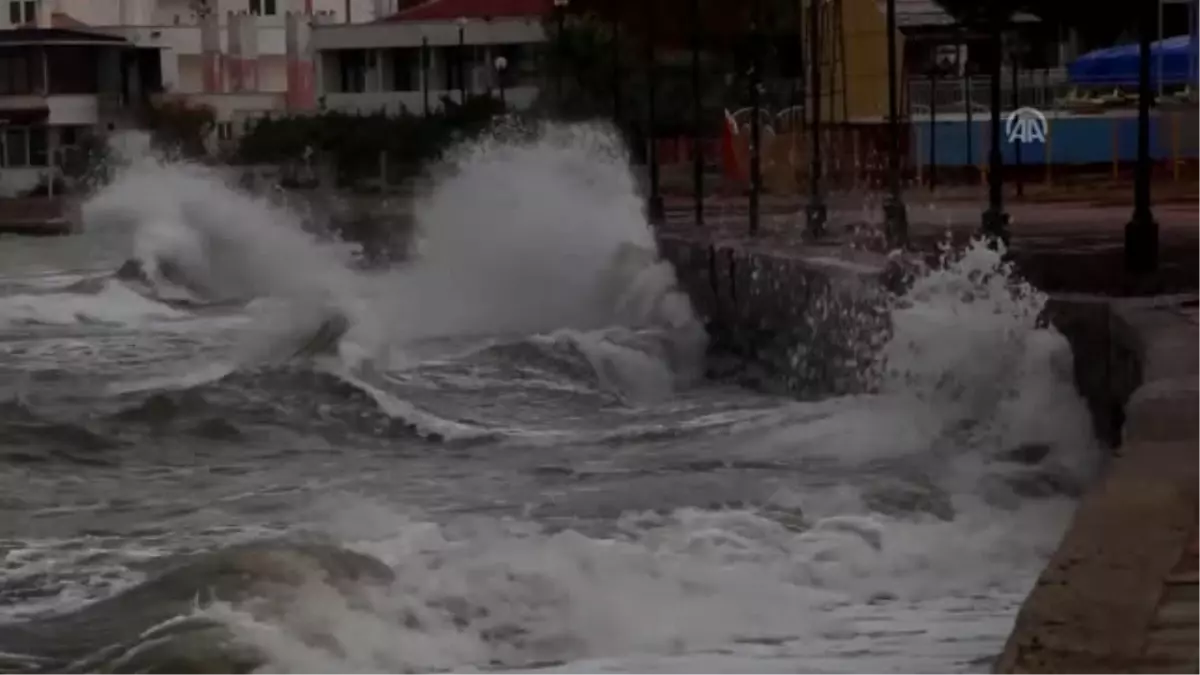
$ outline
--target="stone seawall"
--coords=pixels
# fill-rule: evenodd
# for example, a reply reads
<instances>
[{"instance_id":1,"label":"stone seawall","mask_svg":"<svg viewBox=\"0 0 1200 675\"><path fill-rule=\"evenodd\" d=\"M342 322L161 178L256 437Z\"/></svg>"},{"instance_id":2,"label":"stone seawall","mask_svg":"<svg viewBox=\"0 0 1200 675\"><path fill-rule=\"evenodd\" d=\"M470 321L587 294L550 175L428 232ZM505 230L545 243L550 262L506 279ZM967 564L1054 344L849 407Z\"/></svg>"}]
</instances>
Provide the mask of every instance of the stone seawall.
<instances>
[{"instance_id":1,"label":"stone seawall","mask_svg":"<svg viewBox=\"0 0 1200 675\"><path fill-rule=\"evenodd\" d=\"M804 253L784 253L774 250L663 234L659 236L660 254L674 265L681 285L708 326L712 348L712 376L732 379L756 388L805 398L860 391L887 327L884 291L893 276L887 258L865 253L852 253L836 247L812 247Z\"/></svg>"},{"instance_id":2,"label":"stone seawall","mask_svg":"<svg viewBox=\"0 0 1200 675\"><path fill-rule=\"evenodd\" d=\"M810 247L803 252L745 245L741 242L706 241L684 235L659 234L660 254L674 265L679 281L708 327L712 345L714 375L731 378L756 388L805 398L859 392L872 372L876 352L888 336L887 295L902 283L902 271L896 261L876 254L849 251L842 247ZM1077 388L1089 404L1098 438L1113 446L1118 444L1124 404L1134 387L1127 354L1118 359L1109 358L1114 346L1109 338L1110 300L1096 296L1061 294L1050 296L1045 316L1072 344Z\"/></svg>"},{"instance_id":3,"label":"stone seawall","mask_svg":"<svg viewBox=\"0 0 1200 675\"><path fill-rule=\"evenodd\" d=\"M1174 296L1135 300L1077 300L1059 309L1090 329L1077 343L1077 364L1091 369L1085 378L1097 398L1107 393L1119 446L1102 480L1085 495L1066 534L1020 611L996 670L1000 672L1199 672L1196 544L1198 499L1197 342L1196 297Z\"/></svg>"},{"instance_id":4,"label":"stone seawall","mask_svg":"<svg viewBox=\"0 0 1200 675\"><path fill-rule=\"evenodd\" d=\"M1076 386L1090 406L1097 436L1115 449L1101 480L1085 495L1067 532L1019 613L1013 631L996 665L997 672L1197 672L1197 405L1197 332L1195 295L1119 300L1097 296L1061 294L1050 297L1045 316L1072 343ZM660 235L661 255L675 265L680 283L708 324L716 357L747 365L716 373L752 386L803 397L852 392L866 384L862 377L887 330L885 294L898 280L895 266L878 256L811 247L803 253L667 234Z\"/></svg>"}]
</instances>

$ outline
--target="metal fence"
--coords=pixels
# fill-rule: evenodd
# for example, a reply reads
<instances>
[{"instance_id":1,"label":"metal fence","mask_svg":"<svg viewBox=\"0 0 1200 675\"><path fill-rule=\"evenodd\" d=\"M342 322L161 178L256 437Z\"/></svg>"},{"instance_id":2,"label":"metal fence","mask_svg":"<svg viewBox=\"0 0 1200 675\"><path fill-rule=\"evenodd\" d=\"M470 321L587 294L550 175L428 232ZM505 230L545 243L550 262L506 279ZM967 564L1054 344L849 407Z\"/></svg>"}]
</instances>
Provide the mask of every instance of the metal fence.
<instances>
[{"instance_id":1,"label":"metal fence","mask_svg":"<svg viewBox=\"0 0 1200 675\"><path fill-rule=\"evenodd\" d=\"M914 117L928 116L936 103L936 114L966 114L968 100L973 113L989 112L991 103L991 76L974 76L968 77L910 78L908 86L909 113ZM1065 68L1018 71L1016 79L1016 90L1019 106L1029 106L1044 109L1052 109L1075 88L1067 81ZM1003 110L1013 109L1013 73L1007 69L1001 72L1001 106Z\"/></svg>"}]
</instances>

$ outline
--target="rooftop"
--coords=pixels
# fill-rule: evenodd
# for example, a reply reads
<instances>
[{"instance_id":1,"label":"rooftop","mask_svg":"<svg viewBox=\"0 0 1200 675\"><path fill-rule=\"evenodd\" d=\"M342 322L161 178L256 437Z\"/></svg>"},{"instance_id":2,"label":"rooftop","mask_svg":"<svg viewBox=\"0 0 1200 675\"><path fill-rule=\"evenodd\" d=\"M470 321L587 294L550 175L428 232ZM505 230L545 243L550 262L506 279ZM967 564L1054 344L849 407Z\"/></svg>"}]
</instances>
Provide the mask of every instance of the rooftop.
<instances>
[{"instance_id":1,"label":"rooftop","mask_svg":"<svg viewBox=\"0 0 1200 675\"><path fill-rule=\"evenodd\" d=\"M897 25L901 28L942 27L948 27L956 24L956 20L933 0L895 0ZM1019 13L1013 17L1014 22L1019 23L1037 22L1037 18L1027 14ZM882 13L886 11L886 5L885 0L877 0L878 9Z\"/></svg>"},{"instance_id":2,"label":"rooftop","mask_svg":"<svg viewBox=\"0 0 1200 675\"><path fill-rule=\"evenodd\" d=\"M118 46L128 44L124 38L112 35L69 28L44 28L21 27L11 30L0 30L0 46L40 45L49 44L77 44L110 45Z\"/></svg>"},{"instance_id":3,"label":"rooftop","mask_svg":"<svg viewBox=\"0 0 1200 675\"><path fill-rule=\"evenodd\" d=\"M472 20L527 18L539 18L549 13L553 8L552 0L429 0L379 20L379 22L406 22L451 21L461 18Z\"/></svg>"},{"instance_id":4,"label":"rooftop","mask_svg":"<svg viewBox=\"0 0 1200 675\"><path fill-rule=\"evenodd\" d=\"M75 29L85 29L89 27L88 24L78 20L66 13L59 11L54 11L50 16L50 28ZM35 28L37 24L29 22L17 27L20 28Z\"/></svg>"}]
</instances>

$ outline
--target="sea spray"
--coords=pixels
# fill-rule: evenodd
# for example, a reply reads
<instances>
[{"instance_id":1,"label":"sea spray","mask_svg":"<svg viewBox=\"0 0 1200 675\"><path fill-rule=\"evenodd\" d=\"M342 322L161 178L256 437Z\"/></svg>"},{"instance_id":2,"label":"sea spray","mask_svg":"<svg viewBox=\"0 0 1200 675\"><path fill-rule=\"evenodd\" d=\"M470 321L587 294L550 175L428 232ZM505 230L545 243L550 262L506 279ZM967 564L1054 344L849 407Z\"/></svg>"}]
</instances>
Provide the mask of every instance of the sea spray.
<instances>
[{"instance_id":1,"label":"sea spray","mask_svg":"<svg viewBox=\"0 0 1200 675\"><path fill-rule=\"evenodd\" d=\"M186 333L174 318L96 337L82 324L68 340L122 348L106 371L169 366L181 351L222 344L203 332L227 316L272 323L289 318L294 288L345 288L373 322L351 325L342 342L377 342L407 353L403 362L373 357L338 365L360 376L358 388L303 361L246 363L223 379L204 379L168 418L157 404L109 417L94 409L111 399L91 399L83 420L121 440L118 450L67 463L52 453L24 457L4 481L4 541L13 545L0 595L23 618L29 606L53 607L71 627L38 642L21 639L31 624L0 632L0 669L13 656L54 669L21 649L77 650L94 627L129 628L128 617L172 614L220 629L135 648L144 670L171 669L182 649L191 663L224 663L219 640L234 636L255 660L225 667L279 671L523 670L677 672L977 670L1001 645L1015 612L1074 506L1062 491L1018 491L1003 452L1028 438L1026 420L1055 416L1066 439L1080 407L1054 357L1065 344L1029 318L1005 284L974 282L966 264L895 307L885 377L874 391L803 403L705 383L666 392L642 382L648 400L609 395L596 374L664 378L640 359L662 352L670 327L687 324L686 305L670 303L672 277L656 256L627 167L589 149L590 127L565 127L539 136L466 146L419 207L425 247L411 266L364 275L313 242L314 260L282 261L254 244L270 236L246 234L261 262L200 243L227 265L249 264L251 304L196 312ZM249 585L252 594L181 608L142 577L199 549L224 549L239 540L303 539L316 533L387 564L392 582L369 587L365 604L322 583ZM97 358L43 360L31 382L77 384L73 364L96 368ZM0 341L0 367L30 368L32 350L21 339ZM437 440L375 425L380 415L442 430ZM165 203L161 212L200 232L225 230ZM1086 455L1084 445L1051 447L1050 464L1019 467L1056 476L1053 457ZM232 434L192 436L195 423L217 414ZM133 587L126 600L82 606L114 592L99 576ZM138 178L146 188L192 190L188 179L154 180ZM240 228L274 233L246 208ZM278 573L269 560L250 571L251 583ZM215 187L201 191L215 200L242 204ZM1000 368L976 364L1002 348ZM203 588L215 582L201 573L187 582ZM463 429L473 432L465 444L449 438Z\"/></svg>"},{"instance_id":2,"label":"sea spray","mask_svg":"<svg viewBox=\"0 0 1200 675\"><path fill-rule=\"evenodd\" d=\"M176 302L258 302L257 338L250 339L235 360L242 364L277 352L289 354L313 332L321 332L329 316L349 319L339 350L356 364L372 363L385 368L404 362L408 344L464 336L525 335L563 330L594 330L615 326L654 331L660 337L650 359L663 359L664 375L647 390L644 376L631 384L644 391L669 391L679 383L693 381L701 371L705 337L686 296L678 291L672 267L660 260L620 140L604 126L547 126L498 129L496 134L458 146L430 173L437 178L427 193L417 198L418 230L412 258L383 271L356 271L344 247L306 233L297 214L267 199L238 190L217 169L167 160L152 153L139 136L121 137L116 173L111 182L85 204L84 216L89 231L129 230L136 276L144 276L156 298ZM620 332L578 340L575 348L588 352L599 373L643 371L627 346L606 347ZM625 353L631 357L628 365L613 363ZM644 253L621 262L630 249ZM611 385L620 389L624 375Z\"/></svg>"}]
</instances>

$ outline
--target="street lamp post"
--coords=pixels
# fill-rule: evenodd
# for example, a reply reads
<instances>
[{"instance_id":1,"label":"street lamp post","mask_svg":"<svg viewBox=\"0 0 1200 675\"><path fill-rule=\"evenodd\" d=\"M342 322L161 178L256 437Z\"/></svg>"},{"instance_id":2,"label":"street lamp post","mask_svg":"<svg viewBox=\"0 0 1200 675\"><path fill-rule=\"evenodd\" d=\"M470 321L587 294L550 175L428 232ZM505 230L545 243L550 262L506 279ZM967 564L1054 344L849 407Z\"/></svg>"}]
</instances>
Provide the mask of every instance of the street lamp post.
<instances>
[{"instance_id":1,"label":"street lamp post","mask_svg":"<svg viewBox=\"0 0 1200 675\"><path fill-rule=\"evenodd\" d=\"M506 89L505 74L508 64L506 57L502 55L494 59L494 65L499 93L499 97L502 109L507 112Z\"/></svg>"},{"instance_id":2,"label":"street lamp post","mask_svg":"<svg viewBox=\"0 0 1200 675\"><path fill-rule=\"evenodd\" d=\"M621 80L622 74L620 56L620 19L619 12L622 0L615 0L614 10L612 20L611 56L612 60L612 115L614 127L621 129Z\"/></svg>"},{"instance_id":3,"label":"street lamp post","mask_svg":"<svg viewBox=\"0 0 1200 675\"><path fill-rule=\"evenodd\" d=\"M1008 229L1008 217L1003 208L1003 162L1001 150L1001 67L1003 56L1002 19L996 15L991 21L992 63L990 83L990 109L991 115L989 161L989 205L982 218L982 228L985 235L1007 245L1009 236Z\"/></svg>"},{"instance_id":4,"label":"street lamp post","mask_svg":"<svg viewBox=\"0 0 1200 675\"><path fill-rule=\"evenodd\" d=\"M930 89L929 100L929 108L930 112L929 123L928 179L928 187L931 192L935 191L937 186L937 123L939 64L935 63L930 70L928 80ZM890 98L892 94L889 86L889 143L892 130L890 114L891 108ZM890 7L894 0L888 0Z\"/></svg>"},{"instance_id":5,"label":"street lamp post","mask_svg":"<svg viewBox=\"0 0 1200 675\"><path fill-rule=\"evenodd\" d=\"M1159 243L1159 224L1155 221L1151 208L1151 188L1150 183L1151 163L1149 154L1150 142L1150 108L1153 95L1151 84L1151 29L1155 20L1155 3L1143 2L1139 8L1139 72L1137 134L1138 148L1134 187L1134 207L1131 219L1125 229L1124 247L1126 272L1137 275L1144 275L1155 271L1158 265Z\"/></svg>"},{"instance_id":6,"label":"street lamp post","mask_svg":"<svg viewBox=\"0 0 1200 675\"><path fill-rule=\"evenodd\" d=\"M810 196L806 211L806 227L810 236L817 238L823 236L827 219L827 210L821 192L821 181L822 165L820 135L822 97L821 81L822 55L820 43L821 36L820 25L821 21L820 6L821 0L810 0L809 34L810 44L810 56L809 60L812 108L811 113L811 139Z\"/></svg>"},{"instance_id":7,"label":"street lamp post","mask_svg":"<svg viewBox=\"0 0 1200 675\"><path fill-rule=\"evenodd\" d=\"M430 56L429 39L427 35L422 35L421 56L421 80L423 111L424 116L428 117L430 111L429 65Z\"/></svg>"},{"instance_id":8,"label":"street lamp post","mask_svg":"<svg viewBox=\"0 0 1200 675\"><path fill-rule=\"evenodd\" d=\"M556 38L557 65L555 69L556 83L556 102L561 112L565 105L564 88L564 76L566 56L565 23L566 11L570 0L553 0L556 22Z\"/></svg>"},{"instance_id":9,"label":"street lamp post","mask_svg":"<svg viewBox=\"0 0 1200 675\"><path fill-rule=\"evenodd\" d=\"M701 0L692 0L692 53L691 68L693 103L692 155L693 165L694 215L696 225L702 225L704 221L704 158L702 138L703 128L703 99L700 58L701 44Z\"/></svg>"},{"instance_id":10,"label":"street lamp post","mask_svg":"<svg viewBox=\"0 0 1200 675\"><path fill-rule=\"evenodd\" d=\"M888 164L889 195L884 205L885 234L890 247L901 247L907 244L908 231L907 212L902 198L900 182L900 142L897 59L896 54L896 15L895 0L887 0L886 10L888 62L889 152ZM931 101L932 105L936 106L936 101Z\"/></svg>"},{"instance_id":11,"label":"street lamp post","mask_svg":"<svg viewBox=\"0 0 1200 675\"><path fill-rule=\"evenodd\" d=\"M1022 46L1014 42L1010 48L1011 61L1010 67L1011 105L1013 112L1021 107L1020 99L1019 80L1020 57L1022 53ZM1015 169L1014 176L1016 197L1024 197L1024 189L1022 143L1015 143L1013 148Z\"/></svg>"},{"instance_id":12,"label":"street lamp post","mask_svg":"<svg viewBox=\"0 0 1200 675\"><path fill-rule=\"evenodd\" d=\"M751 119L750 124L751 132L749 165L750 183L748 222L750 235L754 235L758 233L760 217L761 165L761 107L762 57L761 53L762 37L760 30L761 14L761 0L754 0L753 13L751 26L752 32L752 62L750 76Z\"/></svg>"},{"instance_id":13,"label":"street lamp post","mask_svg":"<svg viewBox=\"0 0 1200 675\"><path fill-rule=\"evenodd\" d=\"M467 95L466 66L465 31L465 27L468 21L465 17L459 17L456 21L458 28L458 44L457 65L460 94L460 103L465 104Z\"/></svg>"},{"instance_id":14,"label":"street lamp post","mask_svg":"<svg viewBox=\"0 0 1200 675\"><path fill-rule=\"evenodd\" d=\"M657 76L655 43L657 39L657 10L652 2L645 2L647 16L646 61L648 126L646 135L650 190L649 207L648 206L650 222L657 224L661 223L664 217L664 206L660 190L659 162L656 133L657 121Z\"/></svg>"}]
</instances>

